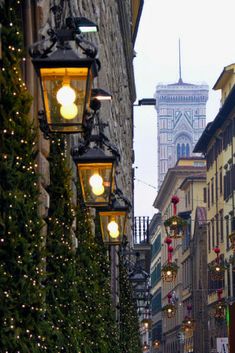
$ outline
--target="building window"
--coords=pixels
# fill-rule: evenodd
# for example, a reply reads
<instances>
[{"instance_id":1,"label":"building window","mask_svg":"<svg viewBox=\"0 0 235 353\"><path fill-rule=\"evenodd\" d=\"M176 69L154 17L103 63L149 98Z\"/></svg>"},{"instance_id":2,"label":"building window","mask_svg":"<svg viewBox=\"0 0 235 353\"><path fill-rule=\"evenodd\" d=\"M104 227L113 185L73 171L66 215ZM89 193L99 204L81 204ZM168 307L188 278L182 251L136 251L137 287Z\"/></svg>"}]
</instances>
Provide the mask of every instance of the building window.
<instances>
[{"instance_id":1,"label":"building window","mask_svg":"<svg viewBox=\"0 0 235 353\"><path fill-rule=\"evenodd\" d=\"M212 235L211 233L212 237L212 248L216 247L215 246L215 230L214 223L214 219L212 219L211 221L211 225Z\"/></svg>"},{"instance_id":2,"label":"building window","mask_svg":"<svg viewBox=\"0 0 235 353\"><path fill-rule=\"evenodd\" d=\"M190 153L189 145L187 142L186 147L186 157L189 157Z\"/></svg>"},{"instance_id":3,"label":"building window","mask_svg":"<svg viewBox=\"0 0 235 353\"><path fill-rule=\"evenodd\" d=\"M231 295L231 288L230 273L230 267L229 265L227 272L227 286L228 290L227 294L228 292L228 297L232 296Z\"/></svg>"},{"instance_id":4,"label":"building window","mask_svg":"<svg viewBox=\"0 0 235 353\"><path fill-rule=\"evenodd\" d=\"M157 292L159 293L156 293L152 299L152 314L154 315L161 311L161 292Z\"/></svg>"},{"instance_id":5,"label":"building window","mask_svg":"<svg viewBox=\"0 0 235 353\"><path fill-rule=\"evenodd\" d=\"M218 247L219 243L219 229L218 218L218 214L216 214L215 217L215 232L216 244Z\"/></svg>"},{"instance_id":6,"label":"building window","mask_svg":"<svg viewBox=\"0 0 235 353\"><path fill-rule=\"evenodd\" d=\"M211 250L211 230L210 223L207 224L208 234L208 251L210 254Z\"/></svg>"},{"instance_id":7,"label":"building window","mask_svg":"<svg viewBox=\"0 0 235 353\"><path fill-rule=\"evenodd\" d=\"M152 259L160 252L161 248L161 235L159 234L153 243L151 249L151 257Z\"/></svg>"},{"instance_id":8,"label":"building window","mask_svg":"<svg viewBox=\"0 0 235 353\"><path fill-rule=\"evenodd\" d=\"M203 202L206 203L207 201L207 192L206 188L207 187L203 188Z\"/></svg>"},{"instance_id":9,"label":"building window","mask_svg":"<svg viewBox=\"0 0 235 353\"><path fill-rule=\"evenodd\" d=\"M222 166L219 171L219 190L221 195L223 190L222 179L223 181L222 172Z\"/></svg>"},{"instance_id":10,"label":"building window","mask_svg":"<svg viewBox=\"0 0 235 353\"><path fill-rule=\"evenodd\" d=\"M179 159L181 155L180 150L180 145L178 142L177 147L177 161Z\"/></svg>"},{"instance_id":11,"label":"building window","mask_svg":"<svg viewBox=\"0 0 235 353\"><path fill-rule=\"evenodd\" d=\"M217 202L218 199L218 174L216 171L215 178L215 198Z\"/></svg>"},{"instance_id":12,"label":"building window","mask_svg":"<svg viewBox=\"0 0 235 353\"><path fill-rule=\"evenodd\" d=\"M220 227L220 241L223 242L224 240L224 227L223 229L224 221L223 223L224 219L222 218L224 218L223 214L223 210L220 210L219 215L220 215L219 217L220 221L219 219Z\"/></svg>"},{"instance_id":13,"label":"building window","mask_svg":"<svg viewBox=\"0 0 235 353\"><path fill-rule=\"evenodd\" d=\"M190 205L190 189L187 194L188 194L188 205Z\"/></svg>"},{"instance_id":14,"label":"building window","mask_svg":"<svg viewBox=\"0 0 235 353\"><path fill-rule=\"evenodd\" d=\"M210 183L208 183L207 186L207 200L208 210L210 207Z\"/></svg>"},{"instance_id":15,"label":"building window","mask_svg":"<svg viewBox=\"0 0 235 353\"><path fill-rule=\"evenodd\" d=\"M214 203L214 178L212 178L211 181L211 202L213 206Z\"/></svg>"},{"instance_id":16,"label":"building window","mask_svg":"<svg viewBox=\"0 0 235 353\"><path fill-rule=\"evenodd\" d=\"M229 217L227 216L225 216L225 220L226 236L226 246L228 250L230 246L229 231Z\"/></svg>"}]
</instances>

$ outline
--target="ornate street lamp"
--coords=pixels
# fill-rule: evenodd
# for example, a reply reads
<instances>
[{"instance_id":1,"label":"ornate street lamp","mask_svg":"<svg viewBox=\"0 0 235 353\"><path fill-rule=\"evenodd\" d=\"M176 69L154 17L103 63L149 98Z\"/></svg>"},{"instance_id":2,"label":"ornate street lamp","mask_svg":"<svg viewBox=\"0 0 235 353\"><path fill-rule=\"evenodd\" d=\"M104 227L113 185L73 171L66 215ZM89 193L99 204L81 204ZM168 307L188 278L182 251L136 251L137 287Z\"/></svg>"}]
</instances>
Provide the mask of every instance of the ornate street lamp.
<instances>
[{"instance_id":1,"label":"ornate street lamp","mask_svg":"<svg viewBox=\"0 0 235 353\"><path fill-rule=\"evenodd\" d=\"M145 318L141 320L141 325L144 330L148 330L150 329L152 324L152 320L148 318Z\"/></svg>"},{"instance_id":2,"label":"ornate street lamp","mask_svg":"<svg viewBox=\"0 0 235 353\"><path fill-rule=\"evenodd\" d=\"M172 196L171 203L172 201L173 207L173 216L167 219L164 223L165 228L167 236L175 239L180 238L183 236L186 228L187 222L176 214L177 210L177 206L176 206L179 201L179 198L176 196Z\"/></svg>"},{"instance_id":3,"label":"ornate street lamp","mask_svg":"<svg viewBox=\"0 0 235 353\"><path fill-rule=\"evenodd\" d=\"M177 266L176 262L172 262L172 257L173 247L171 246L172 240L169 236L165 240L166 245L167 243L168 258L167 263L164 264L161 269L161 276L164 282L170 282L174 281L177 275L178 269L178 264Z\"/></svg>"},{"instance_id":4,"label":"ornate street lamp","mask_svg":"<svg viewBox=\"0 0 235 353\"><path fill-rule=\"evenodd\" d=\"M144 352L148 352L148 351L150 348L149 343L148 345L146 341L145 340L142 348L143 353Z\"/></svg>"},{"instance_id":5,"label":"ornate street lamp","mask_svg":"<svg viewBox=\"0 0 235 353\"><path fill-rule=\"evenodd\" d=\"M129 209L129 207L125 205L125 206L120 205L120 204L115 198L112 205L102 209L97 209L99 214L102 237L104 244L109 245L119 245L122 243L123 237L125 233L126 221Z\"/></svg>"},{"instance_id":6,"label":"ornate street lamp","mask_svg":"<svg viewBox=\"0 0 235 353\"><path fill-rule=\"evenodd\" d=\"M91 91L93 79L97 74L96 60L91 58L80 58L75 51L70 48L58 48L54 53L46 57L33 58L32 62L38 75L40 82L43 99L45 119L50 132L73 133L83 131L84 120L89 112Z\"/></svg>"},{"instance_id":7,"label":"ornate street lamp","mask_svg":"<svg viewBox=\"0 0 235 353\"><path fill-rule=\"evenodd\" d=\"M161 342L157 339L155 340L154 340L152 345L153 347L153 349L159 349L161 344Z\"/></svg>"},{"instance_id":8,"label":"ornate street lamp","mask_svg":"<svg viewBox=\"0 0 235 353\"><path fill-rule=\"evenodd\" d=\"M214 316L217 321L220 321L225 319L225 315L226 304L224 300L222 298L222 294L223 290L222 289L218 289L217 291L218 301L214 306Z\"/></svg>"},{"instance_id":9,"label":"ornate street lamp","mask_svg":"<svg viewBox=\"0 0 235 353\"><path fill-rule=\"evenodd\" d=\"M210 274L212 280L219 280L223 279L225 272L225 271L227 268L226 264L222 263L221 264L220 255L220 248L218 247L216 247L213 249L216 255L216 259L211 263L208 266Z\"/></svg>"},{"instance_id":10,"label":"ornate street lamp","mask_svg":"<svg viewBox=\"0 0 235 353\"><path fill-rule=\"evenodd\" d=\"M172 263L167 263L162 266L161 273L162 280L165 282L173 282L176 278L178 270L178 265L174 262L170 262Z\"/></svg>"},{"instance_id":11,"label":"ornate street lamp","mask_svg":"<svg viewBox=\"0 0 235 353\"><path fill-rule=\"evenodd\" d=\"M166 304L166 305L162 307L162 311L165 317L170 318L174 317L176 313L176 306L171 302L172 296L171 292L170 294L169 292L167 296L168 298L168 304Z\"/></svg>"},{"instance_id":12,"label":"ornate street lamp","mask_svg":"<svg viewBox=\"0 0 235 353\"><path fill-rule=\"evenodd\" d=\"M94 147L92 148L88 148L85 153L81 154L75 148L72 153L74 161L77 167L82 191L83 199L86 206L95 207L108 206L110 203L110 198L114 188L114 176L115 172L116 158L112 155L107 155L98 147Z\"/></svg>"},{"instance_id":13,"label":"ornate street lamp","mask_svg":"<svg viewBox=\"0 0 235 353\"><path fill-rule=\"evenodd\" d=\"M84 28L94 28L88 23L84 23L85 18L66 18L66 28L55 30L51 29L49 41L52 43L45 50L45 44L46 40L34 44L30 49L33 64L40 81L44 108L43 112L41 111L39 117L40 123L40 127L44 133L73 133L82 132L85 124L86 118L89 114L91 93L93 79L97 76L99 67L98 61L96 58L97 51L93 44L84 39L82 33ZM80 55L72 49L69 42L74 41L80 49ZM56 50L52 51L52 48L56 45ZM93 48L85 47L83 46L88 46Z\"/></svg>"},{"instance_id":14,"label":"ornate street lamp","mask_svg":"<svg viewBox=\"0 0 235 353\"><path fill-rule=\"evenodd\" d=\"M194 330L195 326L195 321L196 320L192 319L191 314L192 307L193 306L189 305L187 307L187 315L185 316L183 321L182 322L182 332L183 330L186 334L186 332L190 332Z\"/></svg>"}]
</instances>

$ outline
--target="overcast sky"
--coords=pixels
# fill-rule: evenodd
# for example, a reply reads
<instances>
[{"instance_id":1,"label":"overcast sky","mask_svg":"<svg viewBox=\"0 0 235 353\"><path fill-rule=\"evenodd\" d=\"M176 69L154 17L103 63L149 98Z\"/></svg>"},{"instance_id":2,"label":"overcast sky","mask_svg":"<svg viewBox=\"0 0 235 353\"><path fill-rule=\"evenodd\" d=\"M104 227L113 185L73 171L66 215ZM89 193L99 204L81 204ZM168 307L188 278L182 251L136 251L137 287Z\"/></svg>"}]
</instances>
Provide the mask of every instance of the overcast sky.
<instances>
[{"instance_id":1,"label":"overcast sky","mask_svg":"<svg viewBox=\"0 0 235 353\"><path fill-rule=\"evenodd\" d=\"M235 0L144 0L144 5L135 47L136 55L134 62L137 96L137 100L143 98L153 98L157 83L172 83L177 82L179 77L178 60L178 39L181 38L181 52L182 78L184 82L193 83L199 83L206 82L209 86L209 99L207 105L207 122L214 119L220 107L220 92L211 89L225 66L235 62L235 29L234 25L235 5ZM135 187L135 216L152 216L156 211L152 206L157 193L157 171L157 120L155 107L134 107L135 133L134 139L136 176Z\"/></svg>"}]
</instances>

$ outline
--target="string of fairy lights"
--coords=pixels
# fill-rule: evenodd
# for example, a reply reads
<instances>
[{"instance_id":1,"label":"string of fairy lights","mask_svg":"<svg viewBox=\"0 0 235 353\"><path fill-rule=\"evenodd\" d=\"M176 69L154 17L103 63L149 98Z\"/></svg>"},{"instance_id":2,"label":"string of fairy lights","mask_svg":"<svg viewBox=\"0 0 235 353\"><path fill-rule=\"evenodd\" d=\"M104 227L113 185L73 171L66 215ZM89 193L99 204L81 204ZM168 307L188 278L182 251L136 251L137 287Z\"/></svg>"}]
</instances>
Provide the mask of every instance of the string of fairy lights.
<instances>
[{"instance_id":1,"label":"string of fairy lights","mask_svg":"<svg viewBox=\"0 0 235 353\"><path fill-rule=\"evenodd\" d=\"M1 156L1 173L4 177L4 190L1 190L1 201L5 211L0 213L0 294L1 298L0 317L1 328L0 332L1 352L6 353L15 352L19 353L50 352L58 353L69 352L89 352L96 351L120 353L120 334L111 303L110 265L105 248L93 234L91 230L92 222L89 211L81 206L77 208L73 205L72 199L70 171L67 164L68 146L66 139L60 138L51 140L51 149L57 149L54 160L50 160L51 183L47 190L50 198L50 207L48 211L48 217L44 220L38 216L40 205L39 181L40 177L38 164L35 160L37 153L37 135L28 117L32 99L28 94L26 85L21 75L20 64L26 60L23 54L20 30L17 25L17 14L21 6L21 1L17 0L11 8L0 8L3 25L3 40L4 48L3 67L0 73L0 78L4 93L2 117L0 124L3 141ZM128 353L137 353L141 351L138 338L138 319L135 315L131 294L126 295L130 284L123 278L122 287L126 307L132 308L129 317L123 315L122 330L132 330L122 343L128 347ZM72 240L72 232L77 239L78 247L74 247ZM137 325L133 327L133 320L136 320Z\"/></svg>"}]
</instances>

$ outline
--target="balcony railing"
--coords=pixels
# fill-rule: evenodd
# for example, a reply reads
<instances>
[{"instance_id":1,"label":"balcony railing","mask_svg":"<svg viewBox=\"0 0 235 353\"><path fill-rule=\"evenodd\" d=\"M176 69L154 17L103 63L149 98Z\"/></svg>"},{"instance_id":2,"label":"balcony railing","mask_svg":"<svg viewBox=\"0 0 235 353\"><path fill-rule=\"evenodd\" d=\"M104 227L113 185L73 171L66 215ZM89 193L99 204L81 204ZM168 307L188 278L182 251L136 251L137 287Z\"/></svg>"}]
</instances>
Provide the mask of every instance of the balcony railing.
<instances>
[{"instance_id":1,"label":"balcony railing","mask_svg":"<svg viewBox=\"0 0 235 353\"><path fill-rule=\"evenodd\" d=\"M149 242L149 227L150 221L149 217L142 216L140 217L134 217L134 244L148 244Z\"/></svg>"}]
</instances>

